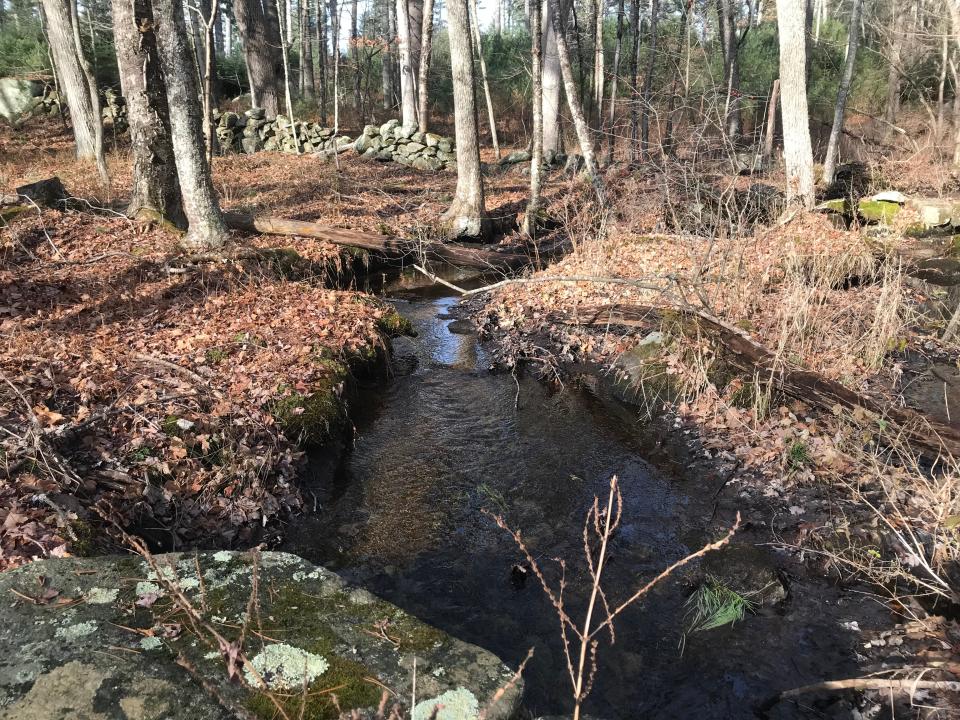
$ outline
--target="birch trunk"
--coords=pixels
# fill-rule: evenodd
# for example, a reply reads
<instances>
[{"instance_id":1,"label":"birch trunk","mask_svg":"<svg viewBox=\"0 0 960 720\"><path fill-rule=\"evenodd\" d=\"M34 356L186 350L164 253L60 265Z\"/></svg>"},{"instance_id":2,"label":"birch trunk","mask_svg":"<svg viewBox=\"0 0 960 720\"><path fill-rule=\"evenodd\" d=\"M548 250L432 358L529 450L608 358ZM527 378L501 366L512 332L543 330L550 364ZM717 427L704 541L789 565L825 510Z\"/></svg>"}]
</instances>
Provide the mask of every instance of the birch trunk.
<instances>
[{"instance_id":1,"label":"birch trunk","mask_svg":"<svg viewBox=\"0 0 960 720\"><path fill-rule=\"evenodd\" d=\"M457 181L455 195L451 206L441 218L449 239L487 237L490 233L490 224L485 212L483 186L480 167L475 84L468 0L448 0L448 18L455 121L455 139L457 155Z\"/></svg>"},{"instance_id":2,"label":"birch trunk","mask_svg":"<svg viewBox=\"0 0 960 720\"><path fill-rule=\"evenodd\" d=\"M165 84L160 67L152 21L151 0L112 0L112 18L122 93L125 98L133 159L133 177L131 197L126 213L131 218L142 220L163 220L182 228L186 227L181 201L179 184L170 133L170 123Z\"/></svg>"},{"instance_id":3,"label":"birch trunk","mask_svg":"<svg viewBox=\"0 0 960 720\"><path fill-rule=\"evenodd\" d=\"M523 230L528 236L535 238L537 231L540 212L540 202L543 162L542 56L541 2L536 0L531 4L529 17L531 42L532 108L532 145L530 175L530 196L525 215Z\"/></svg>"},{"instance_id":4,"label":"birch trunk","mask_svg":"<svg viewBox=\"0 0 960 720\"><path fill-rule=\"evenodd\" d=\"M400 72L401 100L401 121L404 126L417 126L417 104L416 81L413 60L412 44L410 24L411 20L408 5L408 0L396 0L397 33L398 37Z\"/></svg>"},{"instance_id":5,"label":"birch trunk","mask_svg":"<svg viewBox=\"0 0 960 720\"><path fill-rule=\"evenodd\" d=\"M109 192L110 188L110 182L104 154L103 139L103 128L101 120L101 108L95 75L84 53L80 33L79 23L76 0L72 0L70 12L75 52L83 73L84 86L87 93L95 121L93 126L94 132L94 145L95 161L101 185Z\"/></svg>"},{"instance_id":6,"label":"birch trunk","mask_svg":"<svg viewBox=\"0 0 960 720\"><path fill-rule=\"evenodd\" d=\"M554 15L554 28L556 35L558 55L567 103L574 124L585 166L587 172L601 206L605 205L605 191L602 179L599 174L594 155L593 142L583 111L574 77L564 30L560 23L560 15L559 0L550 0Z\"/></svg>"},{"instance_id":7,"label":"birch trunk","mask_svg":"<svg viewBox=\"0 0 960 720\"><path fill-rule=\"evenodd\" d=\"M827 185L833 183L836 166L839 140L843 127L846 104L852 81L859 42L860 22L863 0L853 0L847 47L847 55L843 73L838 90L833 121L824 163L823 180Z\"/></svg>"},{"instance_id":8,"label":"birch trunk","mask_svg":"<svg viewBox=\"0 0 960 720\"><path fill-rule=\"evenodd\" d=\"M191 62L181 0L153 0L154 24L159 55L164 76L168 107L175 109L170 115L171 140L174 151L184 210L188 223L188 231L181 242L186 248L206 251L221 249L229 239L212 183L210 170L203 148L201 129L201 111L194 74L190 68Z\"/></svg>"},{"instance_id":9,"label":"birch trunk","mask_svg":"<svg viewBox=\"0 0 960 720\"><path fill-rule=\"evenodd\" d=\"M787 204L799 204L808 209L813 207L814 195L813 161L809 125L809 117L806 90L806 69L805 14L803 0L776 0L780 54L779 63L781 88L782 119L784 139L784 156L787 176L786 195Z\"/></svg>"},{"instance_id":10,"label":"birch trunk","mask_svg":"<svg viewBox=\"0 0 960 720\"><path fill-rule=\"evenodd\" d=\"M101 121L94 113L82 68L75 49L69 0L41 0L45 18L48 42L60 88L70 110L70 116L76 147L76 156L81 159L96 159L95 127Z\"/></svg>"}]
</instances>

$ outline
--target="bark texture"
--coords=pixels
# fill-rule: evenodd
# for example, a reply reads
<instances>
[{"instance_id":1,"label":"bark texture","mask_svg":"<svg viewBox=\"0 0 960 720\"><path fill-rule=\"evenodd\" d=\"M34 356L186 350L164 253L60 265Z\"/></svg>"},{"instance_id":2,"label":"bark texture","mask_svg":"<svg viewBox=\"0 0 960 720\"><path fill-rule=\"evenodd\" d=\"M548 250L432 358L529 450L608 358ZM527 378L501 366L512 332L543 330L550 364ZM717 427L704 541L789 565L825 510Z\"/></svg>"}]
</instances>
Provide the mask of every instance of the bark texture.
<instances>
[{"instance_id":1,"label":"bark texture","mask_svg":"<svg viewBox=\"0 0 960 720\"><path fill-rule=\"evenodd\" d=\"M780 54L779 63L780 70L782 118L784 141L784 156L787 178L786 194L787 204L798 203L808 209L814 206L813 158L809 128L809 117L806 90L806 70L805 9L803 0L776 0Z\"/></svg>"},{"instance_id":2,"label":"bark texture","mask_svg":"<svg viewBox=\"0 0 960 720\"><path fill-rule=\"evenodd\" d=\"M96 125L100 120L95 116L82 66L76 53L71 18L70 0L41 0L45 18L48 40L59 84L68 106L75 140L77 157L83 159L96 159Z\"/></svg>"},{"instance_id":3,"label":"bark texture","mask_svg":"<svg viewBox=\"0 0 960 720\"><path fill-rule=\"evenodd\" d=\"M543 140L544 154L560 153L563 149L561 125L561 99L562 77L556 39L556 32L553 21L554 9L550 0L542 0L542 80ZM566 9L570 3L563 2L559 4L561 14L560 25L566 26Z\"/></svg>"},{"instance_id":4,"label":"bark texture","mask_svg":"<svg viewBox=\"0 0 960 720\"><path fill-rule=\"evenodd\" d=\"M170 133L170 123L165 84L161 68L153 26L152 7L150 0L112 0L113 26L122 93L125 98L133 159L133 184L131 201L127 209L127 216L138 219L163 219L185 229L186 223L182 208L179 184Z\"/></svg>"},{"instance_id":5,"label":"bark texture","mask_svg":"<svg viewBox=\"0 0 960 720\"><path fill-rule=\"evenodd\" d=\"M452 205L442 218L449 239L489 236L489 222L485 215L484 196L480 167L474 71L469 14L468 0L448 0L449 33L455 121L455 138L457 154L457 185Z\"/></svg>"},{"instance_id":6,"label":"bark texture","mask_svg":"<svg viewBox=\"0 0 960 720\"><path fill-rule=\"evenodd\" d=\"M540 200L543 164L542 58L541 2L532 2L529 20L531 40L532 96L532 145L530 175L530 196L524 219L524 232L531 237L535 237L540 213Z\"/></svg>"},{"instance_id":7,"label":"bark texture","mask_svg":"<svg viewBox=\"0 0 960 720\"><path fill-rule=\"evenodd\" d=\"M274 117L279 113L283 96L283 63L279 24L281 20L278 16L275 4L269 0L235 0L234 9L237 26L243 40L243 46L251 88L251 92L259 106L264 109L268 117Z\"/></svg>"},{"instance_id":8,"label":"bark texture","mask_svg":"<svg viewBox=\"0 0 960 720\"><path fill-rule=\"evenodd\" d=\"M181 243L187 248L207 251L222 248L229 238L212 183L210 170L204 150L201 126L202 113L194 75L190 67L191 61L181 0L152 0L157 44L164 76L168 105L176 110L170 114L171 135L184 209L188 222L188 231Z\"/></svg>"}]
</instances>

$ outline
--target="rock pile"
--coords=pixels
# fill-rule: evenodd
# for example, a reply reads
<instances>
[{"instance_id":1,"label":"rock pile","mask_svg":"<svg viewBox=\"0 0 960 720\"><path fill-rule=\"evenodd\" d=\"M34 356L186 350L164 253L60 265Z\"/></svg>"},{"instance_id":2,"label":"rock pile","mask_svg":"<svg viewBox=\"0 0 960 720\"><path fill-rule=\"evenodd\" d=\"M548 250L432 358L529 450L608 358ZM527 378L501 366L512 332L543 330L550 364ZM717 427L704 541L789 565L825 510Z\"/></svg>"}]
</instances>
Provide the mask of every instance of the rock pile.
<instances>
[{"instance_id":1,"label":"rock pile","mask_svg":"<svg viewBox=\"0 0 960 720\"><path fill-rule=\"evenodd\" d=\"M104 94L105 100L101 113L104 127L111 128L117 132L125 132L128 126L127 119L127 110L124 98L111 89L107 89Z\"/></svg>"},{"instance_id":2,"label":"rock pile","mask_svg":"<svg viewBox=\"0 0 960 720\"><path fill-rule=\"evenodd\" d=\"M453 140L431 133L421 133L415 127L402 125L395 119L380 125L367 125L356 140L344 135L334 136L334 131L315 123L301 121L291 122L285 115L279 115L273 119L267 119L262 109L254 108L241 114L215 111L216 133L221 152L240 152L251 154L263 150L295 153L298 143L301 152L342 152L352 149L366 159L397 162L420 170L435 171L445 168L452 169L457 161Z\"/></svg>"},{"instance_id":3,"label":"rock pile","mask_svg":"<svg viewBox=\"0 0 960 720\"><path fill-rule=\"evenodd\" d=\"M389 161L397 162L421 170L435 171L443 168L452 169L456 168L456 155L453 140L436 134L419 132L416 127L409 125L402 125L396 120L390 120L382 125L366 125L362 134L354 144L354 148L362 157L370 160Z\"/></svg>"}]
</instances>

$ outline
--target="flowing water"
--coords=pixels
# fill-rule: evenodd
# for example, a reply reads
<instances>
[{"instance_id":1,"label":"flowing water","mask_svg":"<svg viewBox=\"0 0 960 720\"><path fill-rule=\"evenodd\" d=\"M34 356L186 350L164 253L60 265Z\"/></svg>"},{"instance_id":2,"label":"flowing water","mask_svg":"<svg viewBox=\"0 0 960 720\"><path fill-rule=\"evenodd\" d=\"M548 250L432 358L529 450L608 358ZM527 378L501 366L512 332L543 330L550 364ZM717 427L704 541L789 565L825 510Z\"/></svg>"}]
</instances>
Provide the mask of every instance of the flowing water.
<instances>
[{"instance_id":1,"label":"flowing water","mask_svg":"<svg viewBox=\"0 0 960 720\"><path fill-rule=\"evenodd\" d=\"M329 567L445 631L487 648L515 667L531 646L537 650L525 674L525 707L535 714L570 713L569 682L555 612L534 578L523 579L510 569L522 559L512 540L481 511L501 512L513 528L522 529L527 545L552 578L557 578L555 556L569 560L567 599L573 609L582 608L584 589L582 525L595 495L605 496L611 474L619 475L624 501L623 523L612 544L605 580L614 601L705 541L716 507L713 498L718 481L680 438L664 438L626 412L587 393L569 388L558 391L526 376L489 372L490 357L473 335L452 332L450 311L457 301L435 289L416 288L409 278L386 289L399 310L412 320L420 336L394 341L394 378L369 390L352 411L357 427L355 444L337 469L316 466L318 510L291 527L288 549ZM857 634L841 627L845 620L879 615L864 599L792 570L789 599L778 609L763 609L738 624L691 636L680 654L687 600L700 571L693 566L620 616L615 645L600 644L600 671L585 711L604 718L754 718L752 707L773 692L825 679L856 676ZM781 702L771 717L848 717L838 705L817 709ZM738 541L764 564L788 564L769 549L748 547L771 534L747 530Z\"/></svg>"}]
</instances>

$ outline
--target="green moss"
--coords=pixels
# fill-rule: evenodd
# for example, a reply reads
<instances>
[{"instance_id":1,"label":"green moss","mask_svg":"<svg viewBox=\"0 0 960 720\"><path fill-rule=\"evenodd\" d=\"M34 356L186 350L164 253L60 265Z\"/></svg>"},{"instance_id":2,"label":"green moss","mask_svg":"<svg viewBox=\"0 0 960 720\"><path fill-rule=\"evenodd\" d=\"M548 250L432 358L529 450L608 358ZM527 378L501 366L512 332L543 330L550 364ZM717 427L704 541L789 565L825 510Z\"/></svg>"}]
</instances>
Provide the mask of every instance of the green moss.
<instances>
[{"instance_id":1,"label":"green moss","mask_svg":"<svg viewBox=\"0 0 960 720\"><path fill-rule=\"evenodd\" d=\"M416 336L416 333L411 322L405 317L395 310L391 308L382 316L377 321L377 326L380 331L391 337L407 336L412 337Z\"/></svg>"},{"instance_id":2,"label":"green moss","mask_svg":"<svg viewBox=\"0 0 960 720\"><path fill-rule=\"evenodd\" d=\"M161 429L166 435L174 437L180 437L183 433L177 423L180 418L175 415L167 415L161 423Z\"/></svg>"},{"instance_id":3,"label":"green moss","mask_svg":"<svg viewBox=\"0 0 960 720\"><path fill-rule=\"evenodd\" d=\"M79 519L77 519L70 524L70 533L72 536L72 541L70 545L70 549L73 554L82 557L88 557L92 555L94 551L94 543L96 535L95 529L89 522Z\"/></svg>"},{"instance_id":4,"label":"green moss","mask_svg":"<svg viewBox=\"0 0 960 720\"><path fill-rule=\"evenodd\" d=\"M206 353L206 359L209 364L216 365L226 360L229 356L227 352L221 348L211 348Z\"/></svg>"},{"instance_id":5,"label":"green moss","mask_svg":"<svg viewBox=\"0 0 960 720\"><path fill-rule=\"evenodd\" d=\"M273 694L289 717L307 720L335 720L341 715L332 700L331 694L336 694L338 705L343 711L377 706L381 695L380 688L365 679L372 676L371 670L362 664L339 656L325 656L330 666L308 689L307 694ZM248 708L260 717L273 719L278 715L276 705L265 693L257 692L250 697L247 703Z\"/></svg>"},{"instance_id":6,"label":"green moss","mask_svg":"<svg viewBox=\"0 0 960 720\"><path fill-rule=\"evenodd\" d=\"M812 461L807 444L800 440L795 440L790 445L787 452L787 461L788 467L792 470L799 470L810 465Z\"/></svg>"},{"instance_id":7,"label":"green moss","mask_svg":"<svg viewBox=\"0 0 960 720\"><path fill-rule=\"evenodd\" d=\"M901 206L896 203L863 199L858 204L858 214L864 221L869 222L889 224L901 210Z\"/></svg>"},{"instance_id":8,"label":"green moss","mask_svg":"<svg viewBox=\"0 0 960 720\"><path fill-rule=\"evenodd\" d=\"M342 403L331 388L322 388L310 393L292 392L276 399L269 404L269 411L286 435L306 445L318 445L329 439L333 431L344 419L344 409Z\"/></svg>"},{"instance_id":9,"label":"green moss","mask_svg":"<svg viewBox=\"0 0 960 720\"><path fill-rule=\"evenodd\" d=\"M818 205L817 209L822 211L841 214L849 214L851 210L849 200L845 198L837 198L835 199L827 200Z\"/></svg>"}]
</instances>

